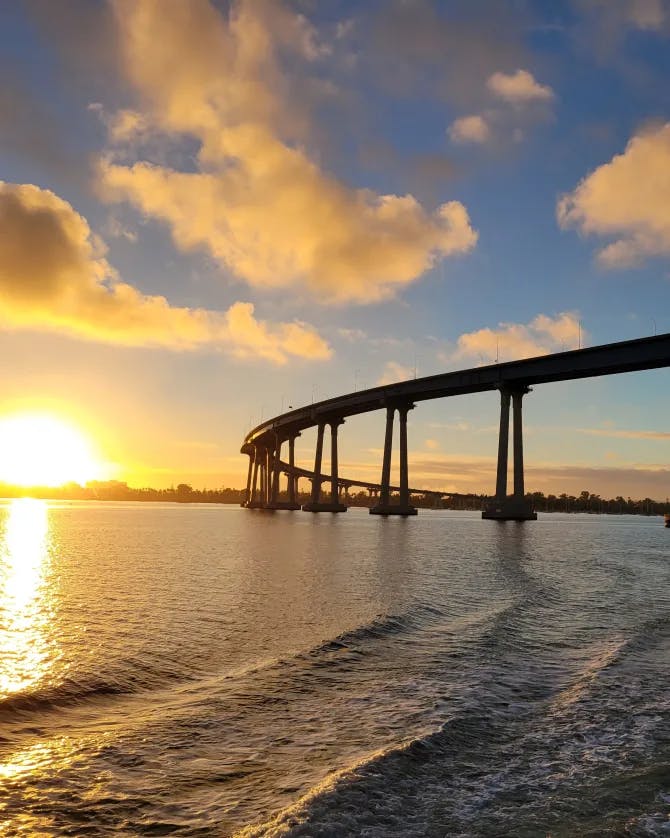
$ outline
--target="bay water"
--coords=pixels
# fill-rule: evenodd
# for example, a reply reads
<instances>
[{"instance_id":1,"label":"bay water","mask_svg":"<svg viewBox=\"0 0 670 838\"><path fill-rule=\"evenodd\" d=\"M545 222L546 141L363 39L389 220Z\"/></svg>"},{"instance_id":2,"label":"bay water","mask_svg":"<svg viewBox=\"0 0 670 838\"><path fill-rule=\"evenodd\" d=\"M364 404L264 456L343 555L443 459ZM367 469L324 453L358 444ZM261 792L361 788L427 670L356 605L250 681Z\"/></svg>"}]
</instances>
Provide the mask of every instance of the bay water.
<instances>
[{"instance_id":1,"label":"bay water","mask_svg":"<svg viewBox=\"0 0 670 838\"><path fill-rule=\"evenodd\" d=\"M231 506L139 503L61 503L19 499L0 503L0 836L118 835L240 836L670 836L670 533L658 517L540 514L538 522L485 522L474 512L422 511L416 519L382 519L355 508L342 515L250 511Z\"/></svg>"}]
</instances>

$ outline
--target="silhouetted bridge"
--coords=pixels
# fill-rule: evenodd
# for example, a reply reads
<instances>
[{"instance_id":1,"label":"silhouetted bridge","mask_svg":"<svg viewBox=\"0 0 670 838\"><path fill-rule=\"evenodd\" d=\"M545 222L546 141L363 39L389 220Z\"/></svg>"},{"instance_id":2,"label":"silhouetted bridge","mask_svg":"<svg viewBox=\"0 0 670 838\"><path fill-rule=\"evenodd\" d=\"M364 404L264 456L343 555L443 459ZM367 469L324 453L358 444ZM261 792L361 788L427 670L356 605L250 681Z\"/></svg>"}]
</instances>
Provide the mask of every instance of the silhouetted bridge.
<instances>
[{"instance_id":1,"label":"silhouetted bridge","mask_svg":"<svg viewBox=\"0 0 670 838\"><path fill-rule=\"evenodd\" d=\"M430 376L355 392L290 411L263 422L246 435L241 451L250 457L244 507L262 509L297 509L297 480L304 476L312 481L311 500L301 509L314 512L347 510L340 497L340 489L356 485L378 492L380 502L369 510L373 514L415 515L417 510L410 505L410 494L452 496L448 493L410 489L408 477L407 414L420 401L494 390L500 391L500 425L495 499L483 512L483 517L520 520L537 517L525 498L523 456L522 401L533 385L666 367L670 366L670 333L657 336L563 352L539 357ZM373 484L340 477L338 469L338 428L348 417L386 408L385 441L380 484ZM294 455L295 440L302 431L314 425L317 429L314 469L310 471L296 466ZM397 488L391 485L390 478L394 420L397 411L400 423L399 444L400 479ZM513 493L508 497L507 488L510 406L513 414ZM331 475L322 474L323 443L326 425L330 427L331 447ZM287 475L287 502L279 501L279 484L281 474ZM321 489L325 482L330 484L330 495L323 499ZM282 460L282 446L288 442L288 461ZM398 491L398 503L392 503L393 491Z\"/></svg>"}]
</instances>

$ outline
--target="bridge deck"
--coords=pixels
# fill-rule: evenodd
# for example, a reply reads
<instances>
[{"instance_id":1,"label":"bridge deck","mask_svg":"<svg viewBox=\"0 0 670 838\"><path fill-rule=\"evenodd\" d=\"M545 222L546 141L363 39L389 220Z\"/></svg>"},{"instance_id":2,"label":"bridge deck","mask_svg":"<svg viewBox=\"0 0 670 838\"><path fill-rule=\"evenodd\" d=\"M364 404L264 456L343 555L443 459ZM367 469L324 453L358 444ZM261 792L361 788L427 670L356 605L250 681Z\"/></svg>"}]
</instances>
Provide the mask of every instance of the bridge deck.
<instances>
[{"instance_id":1,"label":"bridge deck","mask_svg":"<svg viewBox=\"0 0 670 838\"><path fill-rule=\"evenodd\" d=\"M242 453L248 453L250 444L272 438L277 433L283 436L303 430L329 418L343 418L379 409L388 404L414 402L497 389L502 386L525 386L659 368L670 366L670 333L662 335L569 351L517 361L479 367L425 377L360 391L326 400L285 413L263 422L246 435L242 449Z\"/></svg>"}]
</instances>

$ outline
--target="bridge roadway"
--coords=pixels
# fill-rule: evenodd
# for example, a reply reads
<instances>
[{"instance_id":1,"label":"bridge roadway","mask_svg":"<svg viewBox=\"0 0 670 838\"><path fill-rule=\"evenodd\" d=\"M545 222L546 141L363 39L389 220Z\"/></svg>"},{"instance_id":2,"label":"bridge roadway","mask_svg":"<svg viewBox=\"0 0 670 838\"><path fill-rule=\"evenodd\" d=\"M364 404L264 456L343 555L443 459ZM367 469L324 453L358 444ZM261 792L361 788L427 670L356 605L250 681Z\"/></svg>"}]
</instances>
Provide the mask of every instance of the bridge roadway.
<instances>
[{"instance_id":1,"label":"bridge roadway","mask_svg":"<svg viewBox=\"0 0 670 838\"><path fill-rule=\"evenodd\" d=\"M408 500L406 433L407 411L420 401L495 390L501 393L501 411L495 508L486 517L523 519L535 517L523 499L522 397L533 385L666 367L670 366L670 333L661 335L568 351L516 361L495 364L439 374L368 389L325 400L284 413L263 422L247 433L240 451L250 457L247 485L247 505L276 509L279 473L284 467L289 475L289 497L295 498L295 481L289 473L296 470L293 460L293 442L302 430L314 426L318 428L315 468L310 474L313 482L312 502L304 507L310 511L344 511L337 497L338 487L348 481L340 478L337 471L337 427L348 417L385 408L387 413L384 459L379 487L381 498L377 514L414 514ZM400 505L391 508L389 494L392 490L389 474L395 410L400 416ZM327 477L320 472L324 426L331 425L331 461L334 465L328 478L331 483L331 501L323 504L320 499L320 485ZM509 499L506 491L510 401L513 403L514 431L514 495ZM289 463L281 462L281 444L288 440L290 447ZM257 491L256 480L259 468L261 480L260 497Z\"/></svg>"}]
</instances>

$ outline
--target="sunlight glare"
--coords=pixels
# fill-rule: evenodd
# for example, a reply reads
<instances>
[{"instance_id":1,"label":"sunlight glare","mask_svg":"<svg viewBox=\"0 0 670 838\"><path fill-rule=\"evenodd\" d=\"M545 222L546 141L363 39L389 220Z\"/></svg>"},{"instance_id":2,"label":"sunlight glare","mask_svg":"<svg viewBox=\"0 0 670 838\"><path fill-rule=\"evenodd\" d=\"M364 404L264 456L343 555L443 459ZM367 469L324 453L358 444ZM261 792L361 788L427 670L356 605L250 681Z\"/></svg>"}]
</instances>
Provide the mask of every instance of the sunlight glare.
<instances>
[{"instance_id":1,"label":"sunlight glare","mask_svg":"<svg viewBox=\"0 0 670 838\"><path fill-rule=\"evenodd\" d=\"M0 545L0 696L17 692L42 679L51 664L53 651L49 647L49 619L50 609L48 593L45 589L45 575L49 561L49 533L48 510L46 502L30 499L16 499L7 508L4 536Z\"/></svg>"},{"instance_id":2,"label":"sunlight glare","mask_svg":"<svg viewBox=\"0 0 670 838\"><path fill-rule=\"evenodd\" d=\"M69 482L85 483L90 480L104 478L103 466L95 454L90 442L80 430L64 421L48 414L25 414L6 417L0 421L0 481L19 486L59 486Z\"/></svg>"}]
</instances>

